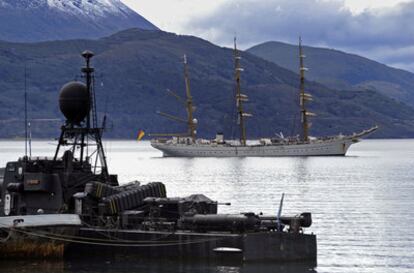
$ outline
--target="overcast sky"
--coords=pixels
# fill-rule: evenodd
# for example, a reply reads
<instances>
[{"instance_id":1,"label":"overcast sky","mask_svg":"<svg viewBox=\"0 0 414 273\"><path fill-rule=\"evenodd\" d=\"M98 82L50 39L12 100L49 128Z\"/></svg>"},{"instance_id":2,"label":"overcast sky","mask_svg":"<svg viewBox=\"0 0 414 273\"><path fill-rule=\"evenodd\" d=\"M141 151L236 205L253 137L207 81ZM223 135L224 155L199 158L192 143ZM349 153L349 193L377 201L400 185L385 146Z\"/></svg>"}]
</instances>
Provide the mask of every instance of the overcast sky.
<instances>
[{"instance_id":1,"label":"overcast sky","mask_svg":"<svg viewBox=\"0 0 414 273\"><path fill-rule=\"evenodd\" d=\"M272 40L296 43L298 35L302 35L305 44L340 49L352 53L356 53L392 66L409 70L414 72L414 0L121 0L126 4L163 30L183 34L196 35L219 45L230 46L236 32L241 47L245 49L253 45Z\"/></svg>"}]
</instances>

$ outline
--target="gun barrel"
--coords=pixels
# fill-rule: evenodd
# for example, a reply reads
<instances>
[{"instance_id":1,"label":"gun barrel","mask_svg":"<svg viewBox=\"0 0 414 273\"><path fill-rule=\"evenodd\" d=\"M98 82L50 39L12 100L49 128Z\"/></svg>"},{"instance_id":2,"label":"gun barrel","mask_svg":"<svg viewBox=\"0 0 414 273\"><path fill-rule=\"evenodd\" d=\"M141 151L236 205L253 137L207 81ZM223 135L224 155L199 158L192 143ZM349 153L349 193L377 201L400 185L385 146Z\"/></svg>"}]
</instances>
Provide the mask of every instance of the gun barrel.
<instances>
[{"instance_id":1,"label":"gun barrel","mask_svg":"<svg viewBox=\"0 0 414 273\"><path fill-rule=\"evenodd\" d=\"M307 228L311 226L312 224L312 218L311 213L309 213L305 212L295 216L281 216L280 219L276 216L270 215L272 216L259 216L260 221L265 221L270 222L274 221L276 222L280 220L281 223L285 225L292 225L294 221L295 222L298 221L301 228L302 227Z\"/></svg>"}]
</instances>

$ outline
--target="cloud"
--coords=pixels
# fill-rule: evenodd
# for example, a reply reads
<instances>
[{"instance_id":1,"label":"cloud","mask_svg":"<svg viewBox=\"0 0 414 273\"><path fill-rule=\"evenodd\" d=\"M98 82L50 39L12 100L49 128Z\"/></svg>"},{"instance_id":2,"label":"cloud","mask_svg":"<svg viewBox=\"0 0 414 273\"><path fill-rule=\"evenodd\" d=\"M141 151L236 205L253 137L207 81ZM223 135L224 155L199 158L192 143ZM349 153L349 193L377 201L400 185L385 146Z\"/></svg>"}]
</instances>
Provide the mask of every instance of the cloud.
<instances>
[{"instance_id":1,"label":"cloud","mask_svg":"<svg viewBox=\"0 0 414 273\"><path fill-rule=\"evenodd\" d=\"M340 49L359 54L393 66L414 70L414 25L411 20L414 16L414 1L401 3L393 7L378 9L368 9L356 14L351 12L346 6L344 1L312 0L242 0L228 0L205 16L190 17L185 27L192 33L198 35L218 44L230 45L234 34L237 33L242 47L246 48L265 41L274 40L296 43L298 36L302 35L306 44Z\"/></svg>"}]
</instances>

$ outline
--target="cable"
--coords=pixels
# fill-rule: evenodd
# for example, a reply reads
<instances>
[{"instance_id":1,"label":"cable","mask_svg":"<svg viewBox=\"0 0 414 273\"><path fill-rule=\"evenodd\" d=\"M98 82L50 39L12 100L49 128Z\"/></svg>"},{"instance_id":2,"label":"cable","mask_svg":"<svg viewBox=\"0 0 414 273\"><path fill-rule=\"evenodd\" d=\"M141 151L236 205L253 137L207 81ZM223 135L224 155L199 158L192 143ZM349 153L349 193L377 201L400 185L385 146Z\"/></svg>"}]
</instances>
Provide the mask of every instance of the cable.
<instances>
[{"instance_id":1,"label":"cable","mask_svg":"<svg viewBox=\"0 0 414 273\"><path fill-rule=\"evenodd\" d=\"M216 241L223 240L220 238L209 239L197 240L191 240L183 242L181 240L177 243L169 243L171 242L160 244L134 244L112 243L102 243L90 241L86 241L69 239L57 236L49 236L33 232L21 230L14 228L10 228L10 230L36 237L49 239L63 242L83 244L90 245L109 246L130 247L155 247L170 246L181 245L198 244L206 242Z\"/></svg>"},{"instance_id":2,"label":"cable","mask_svg":"<svg viewBox=\"0 0 414 273\"><path fill-rule=\"evenodd\" d=\"M174 232L165 235L155 239L142 241L138 240L128 240L120 239L116 237L107 237L109 238L113 238L112 240L108 240L96 238L68 235L49 233L39 233L26 231L18 229L15 227L7 227L4 225L5 229L22 233L28 235L56 240L87 244L98 244L100 243L91 242L89 241L103 242L102 245L127 246L146 246L144 245L153 246L176 245L185 244L202 243L202 242L222 240L219 238L212 239L194 240L195 241L189 240L188 242L176 241L158 241L168 237L175 234ZM117 241L126 243L129 242L132 244L119 244L109 243L115 241ZM101 235L106 236L106 234L95 230L95 232ZM139 243L147 243L149 242L155 242L150 244L136 244ZM11 231L6 239L8 240L11 235ZM159 244L154 244L158 242L162 242Z\"/></svg>"}]
</instances>

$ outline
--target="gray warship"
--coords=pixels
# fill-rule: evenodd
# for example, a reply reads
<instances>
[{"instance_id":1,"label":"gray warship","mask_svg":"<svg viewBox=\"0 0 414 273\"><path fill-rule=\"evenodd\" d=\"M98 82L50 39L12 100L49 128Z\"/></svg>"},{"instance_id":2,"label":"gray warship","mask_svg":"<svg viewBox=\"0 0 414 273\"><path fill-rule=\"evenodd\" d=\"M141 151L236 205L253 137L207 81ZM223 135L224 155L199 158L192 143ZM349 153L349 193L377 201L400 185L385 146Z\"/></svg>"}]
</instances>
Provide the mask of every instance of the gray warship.
<instances>
[{"instance_id":1,"label":"gray warship","mask_svg":"<svg viewBox=\"0 0 414 273\"><path fill-rule=\"evenodd\" d=\"M153 182L143 185L138 182L119 183L116 175L109 174L102 139L105 121L98 125L94 85L94 69L91 65L92 52L86 50L82 55L86 63L82 70L86 82L68 82L60 91L59 106L67 121L62 125L55 154L49 158L23 156L16 161L9 162L0 172L0 259L20 259L47 258L70 259L133 259L138 257L217 261L230 259L243 262L264 261L280 262L295 261L308 261L316 264L317 254L316 235L304 233L304 229L312 225L311 213L302 213L295 216L281 216L283 195L277 215L264 215L260 213L246 212L235 214L218 214L219 203L201 194L196 194L184 197L169 197L164 183Z\"/></svg>"}]
</instances>

